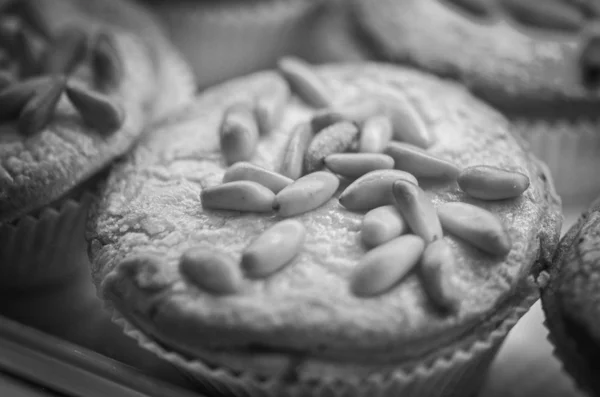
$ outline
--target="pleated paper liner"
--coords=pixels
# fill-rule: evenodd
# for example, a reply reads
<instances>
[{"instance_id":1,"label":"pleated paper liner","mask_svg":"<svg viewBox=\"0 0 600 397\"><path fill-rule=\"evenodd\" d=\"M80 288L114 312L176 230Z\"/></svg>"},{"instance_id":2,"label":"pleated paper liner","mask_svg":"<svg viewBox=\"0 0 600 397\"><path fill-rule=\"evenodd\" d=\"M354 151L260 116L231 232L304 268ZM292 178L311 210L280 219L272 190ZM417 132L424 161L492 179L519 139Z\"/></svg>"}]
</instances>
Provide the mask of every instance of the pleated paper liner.
<instances>
[{"instance_id":1,"label":"pleated paper liner","mask_svg":"<svg viewBox=\"0 0 600 397\"><path fill-rule=\"evenodd\" d=\"M294 50L297 41L302 39L302 33L300 28L306 19L311 17L323 0L289 0L239 1L219 2L181 1L154 1L146 1L163 21L172 40L193 68L198 86L202 88L239 76L263 69L272 68L281 56Z\"/></svg>"},{"instance_id":2,"label":"pleated paper liner","mask_svg":"<svg viewBox=\"0 0 600 397\"><path fill-rule=\"evenodd\" d=\"M127 335L137 340L141 346L179 368L188 376L204 391L226 396L273 397L309 396L320 397L398 397L429 397L474 396L481 386L490 365L501 345L510 330L529 309L538 298L532 279L518 297L518 305L504 310L490 320L496 327L443 357L436 358L433 362L421 364L411 368L401 368L383 373L375 373L365 378L361 378L349 376L311 381L290 383L278 378L262 379L251 373L238 373L224 367L209 365L198 359L191 359L168 349L150 338L141 330L119 313L109 301L105 301L106 309L111 312L113 321L121 326Z\"/></svg>"},{"instance_id":3,"label":"pleated paper liner","mask_svg":"<svg viewBox=\"0 0 600 397\"><path fill-rule=\"evenodd\" d=\"M0 225L0 292L25 291L60 283L66 278L76 273L78 269L88 266L87 247L84 237L85 226L88 209L93 198L92 193L86 192L78 199L69 198L60 203L58 207L48 206L35 215L27 215L13 222Z\"/></svg>"},{"instance_id":4,"label":"pleated paper liner","mask_svg":"<svg viewBox=\"0 0 600 397\"><path fill-rule=\"evenodd\" d=\"M600 121L560 122L531 121L526 120L515 120L513 124L517 127L519 133L528 144L530 149L535 155L546 163L551 173L557 192L563 200L563 204L572 205L586 205L600 194Z\"/></svg>"},{"instance_id":5,"label":"pleated paper liner","mask_svg":"<svg viewBox=\"0 0 600 397\"><path fill-rule=\"evenodd\" d=\"M562 366L563 371L570 375L575 384L580 390L585 391L590 395L594 395L593 390L590 390L590 380L595 379L598 375L593 367L587 365L584 359L586 352L580 350L588 343L582 340L576 340L568 333L562 311L559 305L557 294L558 288L554 284L558 279L559 267L555 266L550 270L549 283L545 285L542 291L542 305L545 316L544 326L548 330L547 339L553 347L553 355L558 359ZM564 239L572 238L574 240L578 238L578 234L569 237L570 230Z\"/></svg>"}]
</instances>

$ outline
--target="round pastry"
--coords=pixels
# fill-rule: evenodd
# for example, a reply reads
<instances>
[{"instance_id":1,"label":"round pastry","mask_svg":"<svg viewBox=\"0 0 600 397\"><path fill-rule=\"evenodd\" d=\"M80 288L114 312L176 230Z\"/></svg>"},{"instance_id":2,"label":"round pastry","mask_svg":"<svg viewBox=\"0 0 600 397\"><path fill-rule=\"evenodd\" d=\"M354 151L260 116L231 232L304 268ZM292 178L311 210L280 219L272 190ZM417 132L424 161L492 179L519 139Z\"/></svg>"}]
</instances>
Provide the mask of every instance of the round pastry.
<instances>
[{"instance_id":1,"label":"round pastry","mask_svg":"<svg viewBox=\"0 0 600 397\"><path fill-rule=\"evenodd\" d=\"M313 40L314 46L327 45L327 49L315 50L325 59L343 60L343 53L349 54L348 61L362 53L369 59L402 63L463 83L476 95L501 111L515 124L516 128L530 144L533 152L548 164L563 201L588 201L600 193L600 184L594 176L595 170L600 164L600 137L598 133L597 108L600 103L597 88L599 81L597 53L599 30L591 20L599 15L590 2L561 1L467 0L383 0L374 5L370 0L352 0L344 4L351 4L345 37L341 32L331 33L336 24L324 23L327 37L339 36L338 42L343 51L335 50L336 44L326 38Z\"/></svg>"},{"instance_id":2,"label":"round pastry","mask_svg":"<svg viewBox=\"0 0 600 397\"><path fill-rule=\"evenodd\" d=\"M301 42L306 31L304 27L307 22L318 14L322 4L328 0L227 0L223 1L201 0L144 0L163 21L169 32L171 39L181 51L194 70L199 87L205 88L232 78L266 68L272 68L280 56L295 52L297 44Z\"/></svg>"},{"instance_id":3,"label":"round pastry","mask_svg":"<svg viewBox=\"0 0 600 397\"><path fill-rule=\"evenodd\" d=\"M3 60L0 78L0 292L4 294L45 286L64 285L66 277L87 268L86 245L84 238L84 225L90 200L101 173L113 159L124 154L141 134L144 128L188 102L194 94L193 77L184 62L170 45L159 27L147 12L127 2L114 0L94 2L84 0L30 1L3 1L0 13L0 54Z\"/></svg>"},{"instance_id":4,"label":"round pastry","mask_svg":"<svg viewBox=\"0 0 600 397\"><path fill-rule=\"evenodd\" d=\"M129 157L113 171L89 224L90 255L96 285L126 333L138 339L142 345L184 369L200 383L234 395L361 395L444 396L473 393L506 333L538 297L536 279L540 266L552 256L561 225L560 204L545 168L511 136L509 122L460 87L416 71L378 64L336 65L314 68L296 58L282 58L276 72L260 72L207 90L190 107L144 137Z\"/></svg>"},{"instance_id":5,"label":"round pastry","mask_svg":"<svg viewBox=\"0 0 600 397\"><path fill-rule=\"evenodd\" d=\"M560 242L552 266L549 271L548 283L542 292L542 302L546 317L546 324L550 332L549 340L555 345L555 353L563 362L565 370L573 377L579 387L593 395L600 394L600 382L597 377L598 369L600 365L600 329L598 299L599 284L596 272L600 271L600 261L597 255L600 230L600 201L596 200L581 216L578 221L567 233Z\"/></svg>"}]
</instances>

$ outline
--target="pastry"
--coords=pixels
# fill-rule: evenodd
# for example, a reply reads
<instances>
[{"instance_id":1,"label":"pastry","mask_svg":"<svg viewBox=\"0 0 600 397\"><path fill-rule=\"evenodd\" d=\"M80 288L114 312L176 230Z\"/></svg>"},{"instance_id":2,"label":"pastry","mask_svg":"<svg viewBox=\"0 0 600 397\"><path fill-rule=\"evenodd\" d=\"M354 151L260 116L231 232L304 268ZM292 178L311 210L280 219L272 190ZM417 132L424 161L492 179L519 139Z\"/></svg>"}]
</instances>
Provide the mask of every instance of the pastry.
<instances>
[{"instance_id":1,"label":"pastry","mask_svg":"<svg viewBox=\"0 0 600 397\"><path fill-rule=\"evenodd\" d=\"M538 297L536 275L554 251L561 224L560 203L546 169L511 136L509 121L459 87L418 71L380 64L332 65L317 68L295 58L283 58L278 64L278 72L266 71L233 80L203 92L191 106L145 136L135 150L112 173L89 221L88 238L95 283L117 322L144 347L179 366L201 384L233 395L376 395L434 396L467 395L477 389L488 365L510 328Z\"/></svg>"},{"instance_id":2,"label":"pastry","mask_svg":"<svg viewBox=\"0 0 600 397\"><path fill-rule=\"evenodd\" d=\"M151 15L131 2L110 0L99 2L79 0L34 1L3 1L0 16L2 70L0 77L0 294L23 293L37 287L64 285L69 276L87 268L86 246L83 235L88 206L106 167L114 160L128 151L147 126L161 119L190 100L194 92L193 77L186 64L170 45Z\"/></svg>"},{"instance_id":3,"label":"pastry","mask_svg":"<svg viewBox=\"0 0 600 397\"><path fill-rule=\"evenodd\" d=\"M223 1L201 0L144 0L147 5L152 8L167 28L171 39L184 55L194 70L199 87L204 88L244 74L274 66L277 59L282 55L296 52L296 48L304 39L306 32L304 26L319 14L325 3L332 0L229 0Z\"/></svg>"},{"instance_id":4,"label":"pastry","mask_svg":"<svg viewBox=\"0 0 600 397\"><path fill-rule=\"evenodd\" d=\"M600 202L596 200L581 216L576 224L568 231L559 244L552 266L549 270L548 282L542 293L542 302L546 317L546 325L550 331L549 339L555 345L555 354L562 360L565 369L575 380L578 386L592 395L598 395L600 391L600 383L596 376L599 363L600 332L598 318L599 312L598 303L598 281L596 274L600 267L597 251L600 230L599 223Z\"/></svg>"},{"instance_id":5,"label":"pastry","mask_svg":"<svg viewBox=\"0 0 600 397\"><path fill-rule=\"evenodd\" d=\"M386 0L375 3L366 0L352 0L339 3L349 17L336 28L336 24L322 23L324 32L313 41L313 46L327 45L312 52L321 54L321 60L332 59L338 61L353 60L361 53L363 58L405 64L463 83L476 95L505 114L529 143L532 151L548 164L560 195L567 202L587 202L600 193L600 183L592 183L600 152L600 138L598 134L597 109L600 99L597 94L598 64L596 60L598 28L594 20L598 15L598 7L591 2L553 1L475 0Z\"/></svg>"}]
</instances>

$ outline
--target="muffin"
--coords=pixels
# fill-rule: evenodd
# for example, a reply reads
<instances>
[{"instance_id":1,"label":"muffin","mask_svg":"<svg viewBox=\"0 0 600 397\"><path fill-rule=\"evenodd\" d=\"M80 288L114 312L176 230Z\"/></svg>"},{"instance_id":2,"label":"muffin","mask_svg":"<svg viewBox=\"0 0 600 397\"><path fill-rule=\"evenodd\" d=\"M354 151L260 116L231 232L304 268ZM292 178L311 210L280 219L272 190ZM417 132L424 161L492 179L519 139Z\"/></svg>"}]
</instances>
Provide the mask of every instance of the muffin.
<instances>
[{"instance_id":1,"label":"muffin","mask_svg":"<svg viewBox=\"0 0 600 397\"><path fill-rule=\"evenodd\" d=\"M33 319L50 328L64 326L66 319L76 329L74 313L88 313L96 298L89 278L84 227L88 207L108 165L116 158L128 151L146 127L191 100L194 92L193 77L185 63L170 45L159 27L147 12L128 2L114 0L98 2L79 0L48 1L4 1L0 16L2 68L0 90L0 250L0 288L2 313L18 319L38 315ZM41 314L32 304L21 310L22 304L36 299L43 304L54 303Z\"/></svg>"},{"instance_id":2,"label":"muffin","mask_svg":"<svg viewBox=\"0 0 600 397\"><path fill-rule=\"evenodd\" d=\"M417 71L379 64L331 65L315 68L297 59L284 57L278 64L278 72L267 71L236 79L203 92L192 105L145 136L133 152L113 170L100 199L91 212L88 237L94 280L114 319L144 347L178 366L204 388L234 395L271 396L306 395L360 395L447 396L474 393L507 332L538 297L536 275L553 253L561 225L560 204L545 168L513 138L509 122L460 87Z\"/></svg>"},{"instance_id":3,"label":"muffin","mask_svg":"<svg viewBox=\"0 0 600 397\"><path fill-rule=\"evenodd\" d=\"M171 39L180 50L194 70L199 87L203 89L231 78L274 66L277 59L284 54L294 53L297 43L302 42L305 32L304 25L311 19L318 15L323 4L331 0L227 0L223 1L203 0L143 0L161 18L169 33Z\"/></svg>"},{"instance_id":4,"label":"muffin","mask_svg":"<svg viewBox=\"0 0 600 397\"><path fill-rule=\"evenodd\" d=\"M598 133L597 109L600 99L597 94L598 79L596 53L598 28L593 21L598 15L589 2L552 1L550 5L536 1L521 2L510 0L483 1L479 0L428 0L380 1L375 5L369 0L350 0L341 4L349 16L345 22L345 34L336 29L335 24L325 23L326 34L313 40L313 46L328 45L325 49L315 50L323 60L344 60L343 53L350 54L347 60L354 60L360 52L368 59L406 64L463 83L476 95L505 114L529 143L533 152L549 165L560 195L568 202L588 202L600 192L600 184L594 176L600 156L600 139ZM327 40L326 37L339 36L338 40ZM335 50L336 45L344 50Z\"/></svg>"},{"instance_id":5,"label":"muffin","mask_svg":"<svg viewBox=\"0 0 600 397\"><path fill-rule=\"evenodd\" d=\"M600 201L596 200L581 216L578 221L562 239L558 247L549 275L547 284L542 292L542 303L546 316L546 325L550 332L549 338L555 347L555 354L562 360L565 369L574 379L580 388L592 395L598 395L600 391L600 383L598 379L600 335L598 318L599 312L598 303L598 280L595 274L600 268L600 262L597 256L598 236L600 229L598 221Z\"/></svg>"}]
</instances>

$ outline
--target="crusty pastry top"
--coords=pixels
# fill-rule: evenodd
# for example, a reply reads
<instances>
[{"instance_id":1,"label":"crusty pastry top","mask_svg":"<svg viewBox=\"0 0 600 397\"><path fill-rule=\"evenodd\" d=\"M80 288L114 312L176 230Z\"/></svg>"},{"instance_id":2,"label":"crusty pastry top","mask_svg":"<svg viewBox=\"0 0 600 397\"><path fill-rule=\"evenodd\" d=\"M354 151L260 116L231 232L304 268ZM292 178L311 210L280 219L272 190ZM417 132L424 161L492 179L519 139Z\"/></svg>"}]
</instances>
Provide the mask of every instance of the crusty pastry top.
<instances>
[{"instance_id":1,"label":"crusty pastry top","mask_svg":"<svg viewBox=\"0 0 600 397\"><path fill-rule=\"evenodd\" d=\"M600 313L599 299L600 283L597 275L600 270L600 201L596 200L582 215L561 241L556 257L549 287L556 296L559 307L549 309L558 310L567 318L582 326L589 335L597 341L600 341L600 324L597 320Z\"/></svg>"},{"instance_id":2,"label":"crusty pastry top","mask_svg":"<svg viewBox=\"0 0 600 397\"><path fill-rule=\"evenodd\" d=\"M110 0L106 1L63 0L51 1L33 0L34 5L42 16L53 34L58 34L65 29L77 28L91 36L97 32L107 32L113 37L114 47L122 66L121 75L116 85L110 88L106 94L123 108L124 122L119 130L108 135L99 133L85 123L66 97L62 95L50 123L41 130L29 137L19 133L16 121L11 120L0 123L0 222L12 220L30 211L53 201L102 168L111 160L127 151L143 130L144 126L178 108L190 100L195 89L191 72L170 45L153 18L140 8L127 2ZM88 65L83 65L68 79L94 91L94 77Z\"/></svg>"},{"instance_id":3,"label":"crusty pastry top","mask_svg":"<svg viewBox=\"0 0 600 397\"><path fill-rule=\"evenodd\" d=\"M372 298L355 297L349 290L350 274L366 251L359 238L362 213L347 211L335 196L320 208L295 217L306 226L307 239L298 257L282 270L262 280L244 280L241 293L218 297L200 289L180 274L178 264L181 253L194 246L209 248L238 260L244 247L261 232L281 219L277 215L203 210L199 195L203 189L219 184L227 167L220 153L218 131L224 109L231 103L258 95L276 95L285 88L282 77L269 71L237 79L203 93L190 108L144 137L134 152L114 170L89 224L89 239L94 278L102 294L126 317L160 340L191 355L195 351L269 351L325 358L369 361L408 360L455 342L515 299L521 291L533 292L533 286L525 281L537 262L549 257L557 241L560 225L560 205L542 165L510 135L510 124L499 114L473 98L465 89L416 71L377 64L336 65L315 68L338 103L375 94L394 100L406 96L422 115L437 141L429 151L462 167L482 164L493 165L527 174L532 186L516 199L486 202L468 198L455 184L445 182L421 184L436 206L449 201L467 201L498 215L508 228L514 246L506 258L499 259L483 253L450 235L445 236L456 256L455 280L461 305L457 313L445 317L432 308L417 277L412 273L389 292ZM277 169L289 133L297 123L307 120L314 111L294 96L287 106L280 126L267 137L262 137L252 162L269 169ZM124 259L149 252L160 259L159 265L143 261L124 267L119 265Z\"/></svg>"},{"instance_id":4,"label":"crusty pastry top","mask_svg":"<svg viewBox=\"0 0 600 397\"><path fill-rule=\"evenodd\" d=\"M543 116L553 118L581 115L595 116L599 100L595 90L590 90L583 85L579 68L579 61L583 43L582 32L545 29L533 29L523 24L516 23L505 13L498 12L490 18L477 18L451 5L438 0L382 0L375 4L368 0L353 0L355 21L361 36L375 51L378 57L410 64L439 75L452 76L470 87L477 96L484 98L510 115L527 116ZM502 3L504 0L493 0L480 3ZM563 7L575 7L574 2L564 2L573 3ZM540 8L547 6L538 2Z\"/></svg>"}]
</instances>

